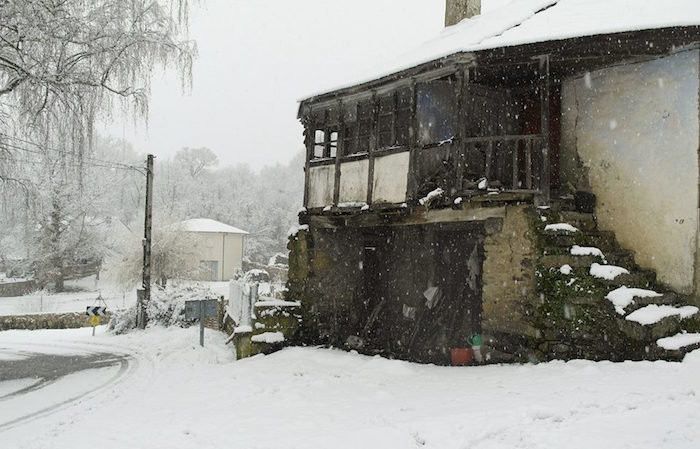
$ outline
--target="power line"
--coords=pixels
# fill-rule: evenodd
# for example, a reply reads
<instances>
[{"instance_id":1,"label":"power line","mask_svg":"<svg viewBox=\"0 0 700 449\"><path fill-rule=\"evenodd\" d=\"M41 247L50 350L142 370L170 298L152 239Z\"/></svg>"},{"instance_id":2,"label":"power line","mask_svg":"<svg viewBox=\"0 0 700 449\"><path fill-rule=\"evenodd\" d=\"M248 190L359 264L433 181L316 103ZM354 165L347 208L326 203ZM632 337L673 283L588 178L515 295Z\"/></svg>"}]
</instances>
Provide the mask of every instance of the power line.
<instances>
[{"instance_id":1,"label":"power line","mask_svg":"<svg viewBox=\"0 0 700 449\"><path fill-rule=\"evenodd\" d=\"M84 156L82 163L71 161L62 161L62 163L75 168L80 168L86 165L92 167L110 169L117 169L135 171L145 175L145 173L142 168L137 166L131 165ZM4 148L9 151L14 150L37 155L43 156L47 155L41 151L28 149L28 148L4 142L0 142L0 147ZM43 162L39 161L21 160L13 157L12 160L21 162L43 164ZM62 152L61 156L75 156L69 153ZM46 149L50 151L59 151L57 150Z\"/></svg>"},{"instance_id":2,"label":"power line","mask_svg":"<svg viewBox=\"0 0 700 449\"><path fill-rule=\"evenodd\" d=\"M10 149L41 155L45 155L46 151L57 153L64 157L71 156L75 156L74 154L63 150L46 146L40 145L36 143L2 133L0 133L0 137L1 137L13 140L26 144L32 145L38 148L38 150L34 150L21 146L4 142L0 142L0 145L4 145ZM135 170L143 174L146 174L141 167L97 158L90 156L82 156L83 161L87 161L92 163L92 166L107 168L117 168Z\"/></svg>"}]
</instances>

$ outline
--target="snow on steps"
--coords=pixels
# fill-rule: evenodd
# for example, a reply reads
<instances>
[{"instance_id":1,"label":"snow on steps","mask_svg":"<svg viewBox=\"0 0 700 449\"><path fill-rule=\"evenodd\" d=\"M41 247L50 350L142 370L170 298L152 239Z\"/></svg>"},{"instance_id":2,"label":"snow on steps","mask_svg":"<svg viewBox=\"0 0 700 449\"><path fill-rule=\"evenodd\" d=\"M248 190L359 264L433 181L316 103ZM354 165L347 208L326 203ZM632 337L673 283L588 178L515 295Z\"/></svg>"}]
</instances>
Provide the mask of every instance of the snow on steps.
<instances>
[{"instance_id":1,"label":"snow on steps","mask_svg":"<svg viewBox=\"0 0 700 449\"><path fill-rule=\"evenodd\" d=\"M621 331L633 340L650 342L649 353L650 358L682 359L684 353L691 348L700 348L700 333L685 333L684 328L700 330L700 320L697 307L683 304L686 298L663 289L660 293L653 290L656 285L656 275L654 271L640 269L635 263L633 254L619 246L613 232L598 230L595 215L569 211L570 204L563 202L550 208L538 209L543 224L541 238L545 246L544 255L540 257L540 264L546 268L558 270L561 274L575 277L587 274L595 278L600 283L610 285L612 289L606 296L619 315L616 321ZM583 295L567 299L568 304L591 306L602 305L601 298Z\"/></svg>"},{"instance_id":2,"label":"snow on steps","mask_svg":"<svg viewBox=\"0 0 700 449\"><path fill-rule=\"evenodd\" d=\"M584 268L589 269L593 263L602 263L603 259L599 257L590 255L582 256L573 256L568 253L563 254L552 252L549 248L547 254L540 257L540 264L545 268L558 268L563 265L567 264L574 268ZM632 254L626 251L617 251L615 252L605 252L605 259L608 263L625 267L633 265L633 258Z\"/></svg>"},{"instance_id":3,"label":"snow on steps","mask_svg":"<svg viewBox=\"0 0 700 449\"><path fill-rule=\"evenodd\" d=\"M564 233L564 234L580 232L579 229L567 223L556 223L554 224L547 224L544 230L545 232Z\"/></svg>"},{"instance_id":4,"label":"snow on steps","mask_svg":"<svg viewBox=\"0 0 700 449\"><path fill-rule=\"evenodd\" d=\"M596 217L592 214L570 211L556 211L552 209L547 209L545 210L541 210L541 216L545 217L547 223L565 223L577 228L580 232L593 231L597 230Z\"/></svg>"},{"instance_id":5,"label":"snow on steps","mask_svg":"<svg viewBox=\"0 0 700 449\"><path fill-rule=\"evenodd\" d=\"M543 238L543 242L548 246L570 249L573 245L586 246L590 246L599 248L604 252L615 251L618 247L614 234L608 231L603 232L589 231L581 231L573 233L562 231L545 231Z\"/></svg>"},{"instance_id":6,"label":"snow on steps","mask_svg":"<svg viewBox=\"0 0 700 449\"><path fill-rule=\"evenodd\" d=\"M590 268L589 273L590 275L599 279L608 280L613 280L621 275L628 275L631 273L626 268L620 267L613 265L602 265L598 263L593 263Z\"/></svg>"},{"instance_id":7,"label":"snow on steps","mask_svg":"<svg viewBox=\"0 0 700 449\"><path fill-rule=\"evenodd\" d=\"M700 346L700 333L679 333L670 337L665 337L657 340L657 345L663 349L675 351L692 346Z\"/></svg>"},{"instance_id":8,"label":"snow on steps","mask_svg":"<svg viewBox=\"0 0 700 449\"><path fill-rule=\"evenodd\" d=\"M624 286L622 286L608 293L606 297L614 306L617 313L621 315L626 315L626 307L634 303L635 298L655 298L663 296L663 295L654 291L650 290L635 288L631 288Z\"/></svg>"},{"instance_id":9,"label":"snow on steps","mask_svg":"<svg viewBox=\"0 0 700 449\"><path fill-rule=\"evenodd\" d=\"M625 317L626 320L636 322L643 325L653 325L668 317L678 316L682 320L690 317L698 313L698 307L692 306L685 306L677 307L666 305L651 304L636 310Z\"/></svg>"}]
</instances>

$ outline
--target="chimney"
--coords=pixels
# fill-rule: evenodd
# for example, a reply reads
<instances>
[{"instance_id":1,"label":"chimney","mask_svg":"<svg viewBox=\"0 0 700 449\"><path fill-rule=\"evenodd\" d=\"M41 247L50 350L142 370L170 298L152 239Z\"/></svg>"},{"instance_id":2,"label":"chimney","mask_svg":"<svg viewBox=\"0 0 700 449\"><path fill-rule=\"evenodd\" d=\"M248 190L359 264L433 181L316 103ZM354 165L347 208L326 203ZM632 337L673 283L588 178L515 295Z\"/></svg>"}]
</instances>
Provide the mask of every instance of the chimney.
<instances>
[{"instance_id":1,"label":"chimney","mask_svg":"<svg viewBox=\"0 0 700 449\"><path fill-rule=\"evenodd\" d=\"M470 18L481 13L481 0L446 0L445 26L449 26L454 25L467 18Z\"/></svg>"}]
</instances>

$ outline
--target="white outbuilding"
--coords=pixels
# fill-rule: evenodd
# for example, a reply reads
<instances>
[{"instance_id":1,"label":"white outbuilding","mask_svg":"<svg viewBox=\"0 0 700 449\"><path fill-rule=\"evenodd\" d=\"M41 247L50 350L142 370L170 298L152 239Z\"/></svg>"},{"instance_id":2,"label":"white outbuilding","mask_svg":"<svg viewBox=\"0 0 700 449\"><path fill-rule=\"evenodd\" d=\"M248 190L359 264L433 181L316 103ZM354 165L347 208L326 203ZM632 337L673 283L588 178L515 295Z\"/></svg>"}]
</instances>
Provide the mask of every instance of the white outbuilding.
<instances>
[{"instance_id":1,"label":"white outbuilding","mask_svg":"<svg viewBox=\"0 0 700 449\"><path fill-rule=\"evenodd\" d=\"M241 229L215 220L204 218L197 218L183 221L178 225L182 231L196 235L196 242L195 253L202 267L202 280L213 281L223 281L231 279L236 271L241 270L246 237L249 233Z\"/></svg>"}]
</instances>

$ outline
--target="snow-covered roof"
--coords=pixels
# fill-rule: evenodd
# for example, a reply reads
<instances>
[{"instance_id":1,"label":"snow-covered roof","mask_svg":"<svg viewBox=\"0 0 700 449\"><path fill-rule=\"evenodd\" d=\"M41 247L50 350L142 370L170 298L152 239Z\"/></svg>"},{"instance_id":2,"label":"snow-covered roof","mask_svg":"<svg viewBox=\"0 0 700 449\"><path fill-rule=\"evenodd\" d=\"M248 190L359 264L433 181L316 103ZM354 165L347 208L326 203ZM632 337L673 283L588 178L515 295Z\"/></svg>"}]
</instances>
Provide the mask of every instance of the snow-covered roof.
<instances>
[{"instance_id":1,"label":"snow-covered roof","mask_svg":"<svg viewBox=\"0 0 700 449\"><path fill-rule=\"evenodd\" d=\"M182 221L179 225L179 228L185 231L190 232L217 233L240 234L249 234L248 232L240 229L212 219L199 218Z\"/></svg>"},{"instance_id":2,"label":"snow-covered roof","mask_svg":"<svg viewBox=\"0 0 700 449\"><path fill-rule=\"evenodd\" d=\"M413 67L459 53L491 49L587 36L671 27L700 25L700 0L512 0L501 7L492 9L440 31L439 35L388 64L381 70L344 85L305 97L309 98L382 78Z\"/></svg>"}]
</instances>

